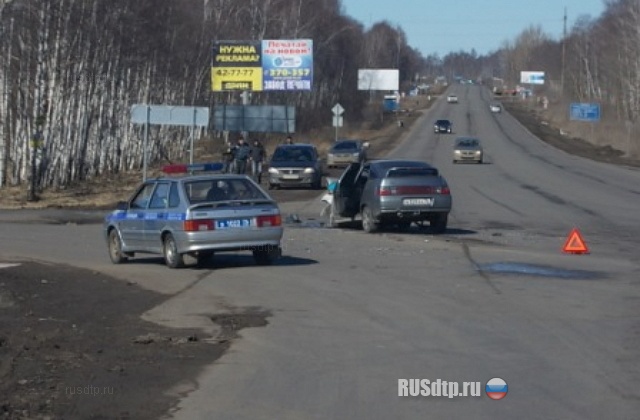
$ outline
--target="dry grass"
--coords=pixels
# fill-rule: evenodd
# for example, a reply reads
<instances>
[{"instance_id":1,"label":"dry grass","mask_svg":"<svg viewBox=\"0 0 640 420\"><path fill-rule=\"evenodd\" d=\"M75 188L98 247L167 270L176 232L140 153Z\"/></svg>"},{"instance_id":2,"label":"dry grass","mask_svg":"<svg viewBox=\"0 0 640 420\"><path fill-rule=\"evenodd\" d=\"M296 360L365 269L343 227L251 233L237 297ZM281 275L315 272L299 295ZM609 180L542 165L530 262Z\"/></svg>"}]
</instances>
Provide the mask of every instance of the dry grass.
<instances>
[{"instance_id":1,"label":"dry grass","mask_svg":"<svg viewBox=\"0 0 640 420\"><path fill-rule=\"evenodd\" d=\"M0 188L0 209L33 209L56 208L95 209L112 209L118 201L126 199L131 195L142 180L142 171L116 175L108 175L67 186L59 189L49 188L39 192L37 201L28 201L28 184ZM371 142L371 156L382 155L400 140L403 135L420 115L422 110L430 105L425 96L405 98L402 103L403 112L398 117L404 121L404 128L398 127L396 118L388 115L385 120L356 127L348 126L340 128L338 133L340 138L356 138ZM194 152L195 162L220 161L223 143L221 139L213 139L209 138L197 143ZM327 127L311 133L296 136L295 140L315 144L321 154L325 153L335 138L335 128ZM149 168L148 177L154 177L163 175L159 168L167 162ZM271 152L278 143L274 140L266 142L267 151Z\"/></svg>"}]
</instances>

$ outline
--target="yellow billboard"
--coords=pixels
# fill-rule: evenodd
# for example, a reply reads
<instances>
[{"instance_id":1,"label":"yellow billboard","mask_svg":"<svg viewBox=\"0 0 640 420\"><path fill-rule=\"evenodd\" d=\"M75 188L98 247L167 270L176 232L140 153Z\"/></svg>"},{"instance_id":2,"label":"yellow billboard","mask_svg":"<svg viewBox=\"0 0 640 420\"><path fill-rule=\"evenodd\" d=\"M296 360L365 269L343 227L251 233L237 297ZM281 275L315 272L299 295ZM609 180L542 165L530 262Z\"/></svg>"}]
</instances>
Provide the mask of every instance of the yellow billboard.
<instances>
[{"instance_id":1,"label":"yellow billboard","mask_svg":"<svg viewBox=\"0 0 640 420\"><path fill-rule=\"evenodd\" d=\"M263 81L261 41L217 41L214 43L211 73L211 85L213 91L227 91L231 90L254 91L262 91Z\"/></svg>"}]
</instances>

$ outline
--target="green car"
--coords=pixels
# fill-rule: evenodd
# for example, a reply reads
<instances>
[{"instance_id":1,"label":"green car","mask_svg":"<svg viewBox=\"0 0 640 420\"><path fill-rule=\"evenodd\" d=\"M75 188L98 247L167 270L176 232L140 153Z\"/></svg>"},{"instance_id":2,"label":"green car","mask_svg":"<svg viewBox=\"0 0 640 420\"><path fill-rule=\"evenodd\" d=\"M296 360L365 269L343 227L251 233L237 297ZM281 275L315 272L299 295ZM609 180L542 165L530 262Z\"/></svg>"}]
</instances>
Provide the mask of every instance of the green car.
<instances>
[{"instance_id":1,"label":"green car","mask_svg":"<svg viewBox=\"0 0 640 420\"><path fill-rule=\"evenodd\" d=\"M452 196L447 182L437 169L425 162L412 160L390 159L392 160L374 160L361 163L353 163L345 170L338 181L332 196L330 224L334 224L336 216L354 218L357 214L361 214L363 231L371 233L382 227L394 226L400 229L407 229L413 222L419 226L428 226L436 233L442 233L446 231L449 213L452 207Z\"/></svg>"}]
</instances>

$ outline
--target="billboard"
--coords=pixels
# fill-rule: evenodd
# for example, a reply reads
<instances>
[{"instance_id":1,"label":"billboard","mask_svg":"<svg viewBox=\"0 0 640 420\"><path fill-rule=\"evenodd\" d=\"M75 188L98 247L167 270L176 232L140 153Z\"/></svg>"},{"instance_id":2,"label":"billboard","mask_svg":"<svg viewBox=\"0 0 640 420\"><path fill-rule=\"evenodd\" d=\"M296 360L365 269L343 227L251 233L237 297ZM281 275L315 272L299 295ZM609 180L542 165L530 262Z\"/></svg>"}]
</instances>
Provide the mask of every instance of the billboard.
<instances>
[{"instance_id":1,"label":"billboard","mask_svg":"<svg viewBox=\"0 0 640 420\"><path fill-rule=\"evenodd\" d=\"M399 69L358 69L358 90L366 90L399 91Z\"/></svg>"},{"instance_id":2,"label":"billboard","mask_svg":"<svg viewBox=\"0 0 640 420\"><path fill-rule=\"evenodd\" d=\"M313 47L312 40L262 40L262 49L263 90L268 91L311 91L313 71Z\"/></svg>"},{"instance_id":3,"label":"billboard","mask_svg":"<svg viewBox=\"0 0 640 420\"><path fill-rule=\"evenodd\" d=\"M230 41L214 41L211 71L211 83L212 91L306 91L311 90L313 73L313 44L311 39L295 40Z\"/></svg>"},{"instance_id":4,"label":"billboard","mask_svg":"<svg viewBox=\"0 0 640 420\"><path fill-rule=\"evenodd\" d=\"M527 84L534 84L543 85L545 81L545 72L539 71L521 71L520 83Z\"/></svg>"}]
</instances>

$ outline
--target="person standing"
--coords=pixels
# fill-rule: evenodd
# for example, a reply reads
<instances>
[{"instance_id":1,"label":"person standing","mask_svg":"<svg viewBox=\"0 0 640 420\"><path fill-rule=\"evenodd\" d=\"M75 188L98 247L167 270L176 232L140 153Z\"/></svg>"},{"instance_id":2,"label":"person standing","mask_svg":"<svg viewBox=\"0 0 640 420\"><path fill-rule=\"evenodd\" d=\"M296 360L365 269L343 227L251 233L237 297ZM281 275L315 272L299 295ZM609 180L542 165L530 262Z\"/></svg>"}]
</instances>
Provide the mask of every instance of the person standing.
<instances>
[{"instance_id":1,"label":"person standing","mask_svg":"<svg viewBox=\"0 0 640 420\"><path fill-rule=\"evenodd\" d=\"M290 135L286 137L285 144L293 144L293 140L291 135Z\"/></svg>"},{"instance_id":2,"label":"person standing","mask_svg":"<svg viewBox=\"0 0 640 420\"><path fill-rule=\"evenodd\" d=\"M223 153L223 162L224 166L223 169L223 173L235 173L234 163L236 148L237 147L229 142L227 142L226 147Z\"/></svg>"},{"instance_id":3,"label":"person standing","mask_svg":"<svg viewBox=\"0 0 640 420\"><path fill-rule=\"evenodd\" d=\"M251 171L252 175L256 181L260 184L261 180L263 167L263 163L266 157L265 149L262 143L257 139L255 139L250 151Z\"/></svg>"},{"instance_id":4,"label":"person standing","mask_svg":"<svg viewBox=\"0 0 640 420\"><path fill-rule=\"evenodd\" d=\"M235 167L235 172L238 174L246 174L246 167L249 157L251 149L249 145L245 142L243 137L239 137L237 147L235 151L235 157L234 161Z\"/></svg>"}]
</instances>

